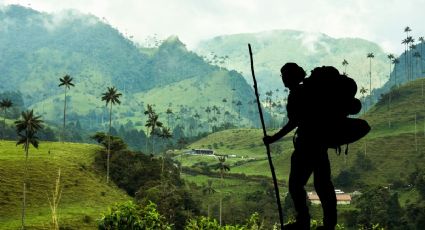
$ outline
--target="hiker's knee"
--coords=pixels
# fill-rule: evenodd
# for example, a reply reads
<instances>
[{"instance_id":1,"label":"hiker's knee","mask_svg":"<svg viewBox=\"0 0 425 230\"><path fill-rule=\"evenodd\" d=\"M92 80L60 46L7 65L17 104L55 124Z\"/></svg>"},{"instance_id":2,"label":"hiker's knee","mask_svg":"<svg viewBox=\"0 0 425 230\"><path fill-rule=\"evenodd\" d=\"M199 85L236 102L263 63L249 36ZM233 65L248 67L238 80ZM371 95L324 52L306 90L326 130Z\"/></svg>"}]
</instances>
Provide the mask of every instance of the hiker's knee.
<instances>
[{"instance_id":1,"label":"hiker's knee","mask_svg":"<svg viewBox=\"0 0 425 230\"><path fill-rule=\"evenodd\" d=\"M330 179L331 178L317 178L315 177L314 181L314 185L315 189L318 194L324 194L335 193L333 184Z\"/></svg>"}]
</instances>

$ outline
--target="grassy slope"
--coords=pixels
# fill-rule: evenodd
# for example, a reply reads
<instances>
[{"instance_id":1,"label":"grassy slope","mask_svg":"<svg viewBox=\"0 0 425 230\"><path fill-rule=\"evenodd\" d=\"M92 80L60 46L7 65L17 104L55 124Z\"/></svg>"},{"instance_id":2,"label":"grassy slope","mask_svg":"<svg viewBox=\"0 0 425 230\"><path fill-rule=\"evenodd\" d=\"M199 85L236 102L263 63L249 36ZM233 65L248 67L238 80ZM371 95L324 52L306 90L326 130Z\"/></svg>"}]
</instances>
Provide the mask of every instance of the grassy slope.
<instances>
[{"instance_id":1,"label":"grassy slope","mask_svg":"<svg viewBox=\"0 0 425 230\"><path fill-rule=\"evenodd\" d=\"M231 100L242 100L245 107L245 99L250 99L250 91L243 92L229 90L233 82L225 70L221 70L202 80L198 77L194 77L162 87L155 88L146 92L138 93L134 95L137 99L144 102L144 104L156 104L155 110L160 113L164 113L168 107L172 109L174 113L178 114L181 105L187 105L195 109L201 116L201 120L207 121L207 116L205 112L205 107L216 105L221 109L225 105L226 110L237 116L237 109L235 105L231 105ZM247 119L243 119L244 114L246 117L246 111L242 111L241 117L243 121L238 123L244 123L248 122ZM217 119L221 122L223 118L223 111L221 115L217 115ZM223 97L227 99L227 103L222 102ZM213 118L213 112L212 111L209 118ZM164 114L164 122L166 117Z\"/></svg>"},{"instance_id":2,"label":"grassy slope","mask_svg":"<svg viewBox=\"0 0 425 230\"><path fill-rule=\"evenodd\" d=\"M28 162L29 180L27 199L26 225L32 229L50 229L50 210L48 200L52 193L58 169L61 168L62 187L63 189L62 196L59 206L59 221L61 226L68 226L74 229L93 229L96 225L96 219L113 203L130 199L125 193L114 186L107 186L103 177L93 170L92 166L95 150L100 147L94 145L67 143L63 144L56 142L41 142L38 150L31 147ZM20 225L21 218L22 188L25 158L23 148L15 146L15 142L0 141L0 229L17 229ZM89 216L89 223L82 221L85 216Z\"/></svg>"},{"instance_id":3,"label":"grassy slope","mask_svg":"<svg viewBox=\"0 0 425 230\"><path fill-rule=\"evenodd\" d=\"M337 175L343 169L347 169L354 164L357 151L364 155L366 150L366 154L373 162L375 169L361 175L361 181L370 184L386 185L392 180L406 177L414 168L425 164L425 119L425 93L422 97L422 85L425 81L421 79L400 87L398 96L392 96L391 112L388 112L388 103L381 103L372 108L363 117L370 123L372 130L367 137L349 146L349 154L337 156L333 150L329 150L329 155L331 162L333 175ZM227 160L231 167L231 172L243 173L251 175L270 175L268 163L266 159L265 149L261 142L262 134L260 130L245 129L247 130L229 130L213 134L192 144L189 148L207 148L215 143L219 148L215 149L220 153L243 155L256 158L260 160L237 166L232 165L237 161L246 161L246 159L238 158L231 158ZM272 151L279 144L283 150L281 154L272 152L274 162L278 178L287 180L289 172L289 158L292 151L292 138L288 137L283 141L272 145ZM217 162L215 158L198 156L184 156L183 161L184 166L199 161L205 161L210 163ZM418 150L416 150L415 139L415 112L417 116L417 136ZM388 119L390 119L392 126L388 128Z\"/></svg>"}]
</instances>

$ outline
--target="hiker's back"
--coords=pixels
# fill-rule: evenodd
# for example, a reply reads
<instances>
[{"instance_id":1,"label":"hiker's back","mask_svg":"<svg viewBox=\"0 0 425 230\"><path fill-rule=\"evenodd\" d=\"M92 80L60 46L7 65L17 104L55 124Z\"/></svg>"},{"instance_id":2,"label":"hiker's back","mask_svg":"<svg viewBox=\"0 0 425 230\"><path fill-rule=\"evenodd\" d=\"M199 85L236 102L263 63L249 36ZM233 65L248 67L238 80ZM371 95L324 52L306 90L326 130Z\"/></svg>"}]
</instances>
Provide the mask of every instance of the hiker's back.
<instances>
[{"instance_id":1,"label":"hiker's back","mask_svg":"<svg viewBox=\"0 0 425 230\"><path fill-rule=\"evenodd\" d=\"M338 135L351 135L358 136L361 134L350 134L353 132L360 133L364 136L368 132L362 124L362 130L347 130L351 125L346 125L349 114L357 114L361 109L361 104L359 100L354 97L357 91L357 86L354 80L344 75L341 75L335 67L327 66L314 68L309 78L304 79L303 114L300 119L298 134L302 137L324 143L327 145L344 144L345 141L338 140Z\"/></svg>"}]
</instances>

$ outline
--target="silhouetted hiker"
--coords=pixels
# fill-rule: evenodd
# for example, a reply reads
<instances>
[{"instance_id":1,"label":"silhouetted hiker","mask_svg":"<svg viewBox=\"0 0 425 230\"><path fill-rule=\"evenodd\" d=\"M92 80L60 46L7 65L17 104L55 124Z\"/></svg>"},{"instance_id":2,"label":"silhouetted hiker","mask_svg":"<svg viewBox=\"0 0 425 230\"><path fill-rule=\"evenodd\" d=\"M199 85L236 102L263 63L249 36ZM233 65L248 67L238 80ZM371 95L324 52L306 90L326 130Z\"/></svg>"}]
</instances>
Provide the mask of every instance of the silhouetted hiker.
<instances>
[{"instance_id":1,"label":"silhouetted hiker","mask_svg":"<svg viewBox=\"0 0 425 230\"><path fill-rule=\"evenodd\" d=\"M305 71L295 63L286 63L281 69L281 76L284 84L290 91L288 97L287 110L288 122L281 130L274 135L265 137L264 142L269 144L278 140L293 130L298 127L294 141L294 151L291 157L291 167L289 179L289 192L293 200L294 206L297 214L295 223L286 225L284 229L295 229L299 230L310 229L310 216L307 204L307 195L304 188L311 174L314 173L314 186L322 204L324 215L324 229L334 229L337 220L336 207L336 197L333 185L331 181L330 165L327 153L327 146L318 139L314 132L310 132L311 128L307 126L308 122L305 122L307 116L315 116L315 114L308 114L304 104L310 104L306 101L309 97L302 82L306 75Z\"/></svg>"},{"instance_id":2,"label":"silhouetted hiker","mask_svg":"<svg viewBox=\"0 0 425 230\"><path fill-rule=\"evenodd\" d=\"M355 97L357 90L357 86L354 80L344 75L340 75L337 69L331 66L318 67L313 70L309 78L305 79L306 74L304 70L295 63L286 63L281 69L282 82L290 91L288 98L287 109L288 123L274 135L265 137L263 141L267 144L275 142L297 127L294 139L294 152L291 157L291 167L289 179L289 192L293 200L297 215L295 223L287 225L286 230L295 229L299 230L310 229L310 216L306 202L307 196L304 188L311 174L314 173L314 186L322 204L324 225L316 229L334 230L337 222L336 195L331 179L330 164L327 153L327 148L334 148L340 151L340 145L347 145L346 152L347 154L349 144L365 136L371 130L366 121L348 117L348 115L357 114L361 109L361 102Z\"/></svg>"}]
</instances>

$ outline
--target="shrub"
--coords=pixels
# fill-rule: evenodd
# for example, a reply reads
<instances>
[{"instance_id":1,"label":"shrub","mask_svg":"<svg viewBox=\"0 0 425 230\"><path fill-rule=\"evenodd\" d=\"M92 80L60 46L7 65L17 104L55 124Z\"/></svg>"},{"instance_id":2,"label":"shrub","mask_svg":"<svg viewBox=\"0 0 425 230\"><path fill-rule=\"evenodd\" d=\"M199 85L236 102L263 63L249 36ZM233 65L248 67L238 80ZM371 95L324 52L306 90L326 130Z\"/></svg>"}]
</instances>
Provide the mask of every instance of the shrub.
<instances>
[{"instance_id":1,"label":"shrub","mask_svg":"<svg viewBox=\"0 0 425 230\"><path fill-rule=\"evenodd\" d=\"M154 203L150 202L149 204L142 208L135 204L131 201L128 202L117 204L108 210L106 214L103 214L99 222L98 227L99 230L123 229L144 230L150 229L167 230L171 230L171 225L167 224L163 216L159 214Z\"/></svg>"}]
</instances>

